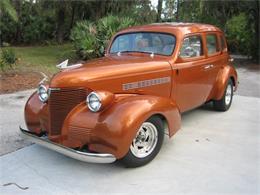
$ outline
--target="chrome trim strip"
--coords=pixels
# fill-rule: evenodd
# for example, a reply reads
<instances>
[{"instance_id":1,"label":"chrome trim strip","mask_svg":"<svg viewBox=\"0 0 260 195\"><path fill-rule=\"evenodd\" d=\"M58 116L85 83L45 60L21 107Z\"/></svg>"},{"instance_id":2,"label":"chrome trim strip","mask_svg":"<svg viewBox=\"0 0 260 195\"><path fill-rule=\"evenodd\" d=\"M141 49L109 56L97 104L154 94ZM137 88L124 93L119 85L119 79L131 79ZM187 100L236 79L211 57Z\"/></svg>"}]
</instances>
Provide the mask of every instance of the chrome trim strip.
<instances>
[{"instance_id":1,"label":"chrome trim strip","mask_svg":"<svg viewBox=\"0 0 260 195\"><path fill-rule=\"evenodd\" d=\"M143 88L152 86L157 85L168 83L172 82L170 77L160 77L162 78L157 78L148 80L136 81L137 82L126 83L122 84L122 88L124 91L134 89Z\"/></svg>"},{"instance_id":2,"label":"chrome trim strip","mask_svg":"<svg viewBox=\"0 0 260 195\"><path fill-rule=\"evenodd\" d=\"M20 127L21 134L24 138L28 139L33 142L40 145L52 150L80 161L92 163L111 163L115 161L117 161L116 160L115 156L111 154L99 153L90 153L78 151L52 142L47 139L39 137L31 132Z\"/></svg>"}]
</instances>

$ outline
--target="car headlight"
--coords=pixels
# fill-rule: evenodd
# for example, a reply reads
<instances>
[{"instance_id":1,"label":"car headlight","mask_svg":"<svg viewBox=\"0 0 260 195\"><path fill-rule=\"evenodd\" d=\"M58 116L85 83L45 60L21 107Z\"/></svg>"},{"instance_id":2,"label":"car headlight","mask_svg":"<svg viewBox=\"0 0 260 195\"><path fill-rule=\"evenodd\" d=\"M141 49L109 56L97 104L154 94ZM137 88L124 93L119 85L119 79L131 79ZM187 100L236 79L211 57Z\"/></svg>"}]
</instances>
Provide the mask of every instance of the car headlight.
<instances>
[{"instance_id":1,"label":"car headlight","mask_svg":"<svg viewBox=\"0 0 260 195\"><path fill-rule=\"evenodd\" d=\"M37 91L40 101L44 103L45 102L48 100L49 94L48 96L48 91L46 87L47 86L45 86L41 84L41 86L40 84Z\"/></svg>"},{"instance_id":2,"label":"car headlight","mask_svg":"<svg viewBox=\"0 0 260 195\"><path fill-rule=\"evenodd\" d=\"M100 109L102 105L101 100L97 93L93 92L91 92L87 97L87 104L89 109L94 112L98 112Z\"/></svg>"},{"instance_id":3,"label":"car headlight","mask_svg":"<svg viewBox=\"0 0 260 195\"><path fill-rule=\"evenodd\" d=\"M115 95L111 93L106 91L95 91L97 92L92 92L88 95L86 100L88 108L93 112L97 112L108 106L112 101L113 103L114 96Z\"/></svg>"}]
</instances>

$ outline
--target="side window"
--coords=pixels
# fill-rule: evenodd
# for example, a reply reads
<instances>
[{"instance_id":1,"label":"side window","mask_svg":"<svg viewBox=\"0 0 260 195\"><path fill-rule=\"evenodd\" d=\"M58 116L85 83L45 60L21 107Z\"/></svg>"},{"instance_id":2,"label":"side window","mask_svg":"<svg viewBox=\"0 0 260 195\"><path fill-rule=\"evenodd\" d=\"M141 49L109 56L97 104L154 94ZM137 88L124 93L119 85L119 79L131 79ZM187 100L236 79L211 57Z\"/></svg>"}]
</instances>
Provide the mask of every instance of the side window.
<instances>
[{"instance_id":1,"label":"side window","mask_svg":"<svg viewBox=\"0 0 260 195\"><path fill-rule=\"evenodd\" d=\"M201 36L197 35L193 35L195 36L191 36L184 39L182 45L180 53L180 57L185 58L198 57L203 55L202 45L202 41Z\"/></svg>"},{"instance_id":2,"label":"side window","mask_svg":"<svg viewBox=\"0 0 260 195\"><path fill-rule=\"evenodd\" d=\"M227 46L226 48L226 44L225 39L223 35L220 36L221 50L223 50L221 51L226 50Z\"/></svg>"},{"instance_id":3,"label":"side window","mask_svg":"<svg viewBox=\"0 0 260 195\"><path fill-rule=\"evenodd\" d=\"M206 38L207 44L206 44L208 52L209 55L213 54L219 51L219 50L217 42L217 38L216 34L209 34L205 36L207 37Z\"/></svg>"}]
</instances>

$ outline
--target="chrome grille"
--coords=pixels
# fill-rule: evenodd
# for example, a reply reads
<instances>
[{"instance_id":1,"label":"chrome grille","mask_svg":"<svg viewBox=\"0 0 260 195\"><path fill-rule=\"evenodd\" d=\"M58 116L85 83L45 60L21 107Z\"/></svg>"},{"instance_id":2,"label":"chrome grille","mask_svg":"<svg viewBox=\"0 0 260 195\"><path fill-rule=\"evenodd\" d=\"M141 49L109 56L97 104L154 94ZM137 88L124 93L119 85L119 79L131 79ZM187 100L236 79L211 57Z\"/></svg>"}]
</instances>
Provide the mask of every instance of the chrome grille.
<instances>
[{"instance_id":1,"label":"chrome grille","mask_svg":"<svg viewBox=\"0 0 260 195\"><path fill-rule=\"evenodd\" d=\"M52 135L60 135L63 124L64 121L69 112L77 105L86 99L86 97L89 92L89 90L83 89L82 88L76 89L68 89L62 88L64 89L50 89L50 96L48 102L49 106L50 128L49 134Z\"/></svg>"}]
</instances>

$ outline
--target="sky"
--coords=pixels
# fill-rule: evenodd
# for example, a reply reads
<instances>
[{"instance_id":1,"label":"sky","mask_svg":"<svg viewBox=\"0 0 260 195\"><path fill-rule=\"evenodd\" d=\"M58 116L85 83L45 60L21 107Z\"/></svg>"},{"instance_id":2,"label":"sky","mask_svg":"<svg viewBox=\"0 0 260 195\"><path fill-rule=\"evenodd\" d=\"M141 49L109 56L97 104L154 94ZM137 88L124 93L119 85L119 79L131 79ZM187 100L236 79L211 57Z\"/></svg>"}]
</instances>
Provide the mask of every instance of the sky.
<instances>
[{"instance_id":1,"label":"sky","mask_svg":"<svg viewBox=\"0 0 260 195\"><path fill-rule=\"evenodd\" d=\"M152 5L152 6L157 7L158 3L158 0L150 0Z\"/></svg>"},{"instance_id":2,"label":"sky","mask_svg":"<svg viewBox=\"0 0 260 195\"><path fill-rule=\"evenodd\" d=\"M157 10L158 0L150 0L151 3L153 7ZM165 8L165 1L163 1L162 6L162 8Z\"/></svg>"}]
</instances>

